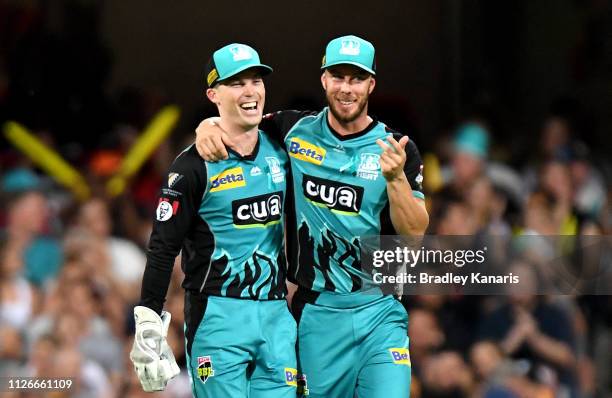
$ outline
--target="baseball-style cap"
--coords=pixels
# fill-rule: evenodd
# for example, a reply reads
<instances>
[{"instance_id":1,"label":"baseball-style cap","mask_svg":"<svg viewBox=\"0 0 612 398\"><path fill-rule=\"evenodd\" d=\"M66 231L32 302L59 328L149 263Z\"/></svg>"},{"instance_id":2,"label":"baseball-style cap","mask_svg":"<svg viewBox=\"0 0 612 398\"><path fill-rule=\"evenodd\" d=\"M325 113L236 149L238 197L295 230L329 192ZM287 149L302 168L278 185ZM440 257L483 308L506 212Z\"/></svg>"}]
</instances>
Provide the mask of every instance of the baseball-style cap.
<instances>
[{"instance_id":1,"label":"baseball-style cap","mask_svg":"<svg viewBox=\"0 0 612 398\"><path fill-rule=\"evenodd\" d=\"M272 68L261 63L258 53L251 47L245 44L233 43L219 49L213 53L207 64L205 72L206 80L208 87L212 87L217 83L233 76L247 69L254 68L259 68L263 76L272 72Z\"/></svg>"},{"instance_id":2,"label":"baseball-style cap","mask_svg":"<svg viewBox=\"0 0 612 398\"><path fill-rule=\"evenodd\" d=\"M370 42L353 35L349 35L334 39L328 43L325 54L322 61L322 65L321 69L325 69L332 66L342 64L347 64L354 65L374 75L376 70L375 59L375 51L374 47Z\"/></svg>"},{"instance_id":3,"label":"baseball-style cap","mask_svg":"<svg viewBox=\"0 0 612 398\"><path fill-rule=\"evenodd\" d=\"M489 148L489 135L486 129L476 123L470 122L460 126L457 131L454 141L454 147L456 151L467 153L477 158L484 159L487 157Z\"/></svg>"}]
</instances>

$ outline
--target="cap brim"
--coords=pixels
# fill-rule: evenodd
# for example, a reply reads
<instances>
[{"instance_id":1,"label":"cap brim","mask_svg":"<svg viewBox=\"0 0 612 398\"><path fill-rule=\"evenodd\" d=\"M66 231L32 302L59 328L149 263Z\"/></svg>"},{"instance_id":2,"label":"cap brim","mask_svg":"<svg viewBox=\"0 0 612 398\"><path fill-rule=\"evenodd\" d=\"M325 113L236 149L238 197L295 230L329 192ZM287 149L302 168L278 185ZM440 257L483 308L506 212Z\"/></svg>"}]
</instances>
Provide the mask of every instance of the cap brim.
<instances>
[{"instance_id":1,"label":"cap brim","mask_svg":"<svg viewBox=\"0 0 612 398\"><path fill-rule=\"evenodd\" d=\"M246 70L254 68L258 69L262 72L262 76L264 76L269 74L274 71L271 67L263 64L257 64L253 65L245 65L236 69L236 70L232 71L228 76L220 77L219 78L216 83L218 83L224 80L226 80Z\"/></svg>"},{"instance_id":2,"label":"cap brim","mask_svg":"<svg viewBox=\"0 0 612 398\"><path fill-rule=\"evenodd\" d=\"M368 68L362 64L356 62L346 61L340 61L332 63L326 64L321 67L321 70L323 70L333 66L346 64L355 66L375 76L376 75L375 71L370 68Z\"/></svg>"}]
</instances>

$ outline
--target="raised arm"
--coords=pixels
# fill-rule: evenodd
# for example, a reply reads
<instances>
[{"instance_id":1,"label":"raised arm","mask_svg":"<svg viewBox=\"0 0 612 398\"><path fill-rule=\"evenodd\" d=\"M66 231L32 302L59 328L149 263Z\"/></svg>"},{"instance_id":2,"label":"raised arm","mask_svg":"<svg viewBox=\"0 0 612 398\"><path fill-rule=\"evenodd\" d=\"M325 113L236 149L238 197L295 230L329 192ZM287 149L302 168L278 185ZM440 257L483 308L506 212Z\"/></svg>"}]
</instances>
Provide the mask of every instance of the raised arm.
<instances>
[{"instance_id":1,"label":"raised arm","mask_svg":"<svg viewBox=\"0 0 612 398\"><path fill-rule=\"evenodd\" d=\"M389 208L391 221L396 232L404 236L415 236L424 234L429 223L429 217L425 205L421 186L422 178L422 165L419 153L414 143L410 142L407 136L400 137L399 142L393 137L389 136L386 143L381 140L376 141L383 150L380 160L381 170L387 182L387 193L389 201Z\"/></svg>"}]
</instances>

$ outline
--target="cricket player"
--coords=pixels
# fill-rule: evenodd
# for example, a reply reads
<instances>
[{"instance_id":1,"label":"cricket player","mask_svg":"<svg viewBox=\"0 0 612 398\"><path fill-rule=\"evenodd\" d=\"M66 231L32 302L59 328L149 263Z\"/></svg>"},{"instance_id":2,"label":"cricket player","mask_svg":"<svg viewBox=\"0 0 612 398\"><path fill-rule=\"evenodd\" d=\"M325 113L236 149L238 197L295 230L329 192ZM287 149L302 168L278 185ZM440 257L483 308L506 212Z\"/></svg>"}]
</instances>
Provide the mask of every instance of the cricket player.
<instances>
[{"instance_id":1,"label":"cricket player","mask_svg":"<svg viewBox=\"0 0 612 398\"><path fill-rule=\"evenodd\" d=\"M262 130L282 141L290 158L294 195L296 249L289 252L297 258L288 278L298 284L291 310L298 321L298 364L306 380L308 396L315 398L405 398L409 396L411 367L408 346L406 310L396 299L371 286L371 278L360 258L361 237L390 234L416 236L423 235L429 222L422 191L422 164L416 144L368 115L368 99L375 87L375 51L372 43L355 36L345 36L332 40L327 46L322 64L321 84L325 90L328 106L318 113L283 111L266 116L261 125ZM233 147L234 142L213 120L201 123L197 131L197 146L201 155L212 160L225 158L226 152L223 143Z\"/></svg>"},{"instance_id":2,"label":"cricket player","mask_svg":"<svg viewBox=\"0 0 612 398\"><path fill-rule=\"evenodd\" d=\"M294 398L296 394L296 323L289 311L286 299L286 263L284 255L283 213L287 189L288 157L280 145L258 130L265 102L265 88L262 77L273 69L261 63L257 52L245 44L231 44L214 52L208 64L206 74L208 99L218 106L219 124L238 144L227 159L216 163L204 162L193 145L184 150L173 163L161 192L150 242L140 305L135 308L136 336L130 356L145 391L164 390L167 381L180 372L165 340L171 315L162 311L175 257L182 249L182 268L185 274L185 331L187 362L194 396L200 398L240 397L261 398Z\"/></svg>"}]
</instances>

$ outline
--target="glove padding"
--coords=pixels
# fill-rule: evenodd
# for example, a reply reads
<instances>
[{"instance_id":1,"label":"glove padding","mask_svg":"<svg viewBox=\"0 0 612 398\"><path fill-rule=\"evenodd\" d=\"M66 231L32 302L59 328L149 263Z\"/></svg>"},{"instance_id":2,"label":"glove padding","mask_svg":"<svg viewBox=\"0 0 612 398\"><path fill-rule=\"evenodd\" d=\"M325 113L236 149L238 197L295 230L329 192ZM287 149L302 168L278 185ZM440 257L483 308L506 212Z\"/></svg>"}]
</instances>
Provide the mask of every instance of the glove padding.
<instances>
[{"instance_id":1,"label":"glove padding","mask_svg":"<svg viewBox=\"0 0 612 398\"><path fill-rule=\"evenodd\" d=\"M180 370L176 362L173 354L166 340L168 330L171 318L171 314L164 311L160 317L157 313L148 307L140 306L134 307L135 326L135 334L134 343L130 354L130 358L133 363L140 382L145 392L159 391L164 390L168 381L180 373Z\"/></svg>"}]
</instances>

